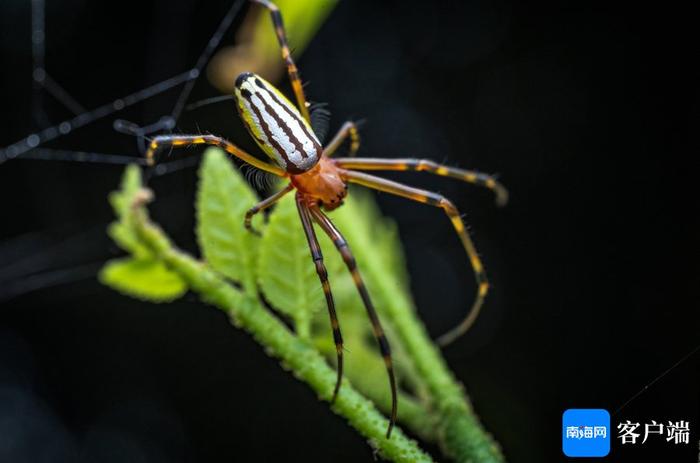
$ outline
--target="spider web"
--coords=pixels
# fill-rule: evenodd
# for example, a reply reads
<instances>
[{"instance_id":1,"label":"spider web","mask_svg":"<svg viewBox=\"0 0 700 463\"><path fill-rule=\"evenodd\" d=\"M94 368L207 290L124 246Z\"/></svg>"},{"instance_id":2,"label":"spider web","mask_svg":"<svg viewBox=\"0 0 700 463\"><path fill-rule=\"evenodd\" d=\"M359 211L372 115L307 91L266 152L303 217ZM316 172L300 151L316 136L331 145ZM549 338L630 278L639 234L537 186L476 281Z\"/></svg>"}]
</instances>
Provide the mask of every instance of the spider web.
<instances>
[{"instance_id":1,"label":"spider web","mask_svg":"<svg viewBox=\"0 0 700 463\"><path fill-rule=\"evenodd\" d=\"M145 150L144 140L151 134L172 130L185 109L185 105L199 77L244 4L244 0L236 0L221 21L192 68L88 111L52 77L46 65L46 39L45 0L31 0L32 77L33 81L32 100L32 116L39 125L48 127L30 134L4 148L0 148L0 164L16 158L92 162L115 164L137 163L145 165L145 158L81 151L59 150L43 147L48 143L94 122L112 115L129 107L179 86L183 86L170 112L155 122L145 126L118 119L112 124L115 130L137 137L141 153ZM52 96L75 116L52 125L44 107L44 91ZM154 170L154 175L160 175L192 165L192 159L163 163Z\"/></svg>"},{"instance_id":2,"label":"spider web","mask_svg":"<svg viewBox=\"0 0 700 463\"><path fill-rule=\"evenodd\" d=\"M89 109L68 92L52 74L46 62L46 0L31 0L31 63L32 69L31 116L37 126L41 128L0 149L0 163L27 159L122 165L133 163L145 165L145 157L114 154L77 149L56 149L46 145L80 129L154 97L181 87L165 115L156 118L155 122L140 125L121 119L114 119L111 126L115 131L135 137L142 155L145 150L146 142L152 134L172 132L186 108L188 100L206 65L245 4L245 0L235 0L221 19L192 67L161 81ZM104 262L103 256L96 263L93 256L89 263L78 263L75 254L105 254L104 226L101 224L77 231L68 226L55 230L25 233L0 243L0 302L41 289L94 277ZM148 172L148 176L160 176L195 165L199 159L198 155L161 163ZM54 98L61 106L73 115L57 123L51 119L46 110L46 96ZM58 240L48 235L59 235Z\"/></svg>"}]
</instances>

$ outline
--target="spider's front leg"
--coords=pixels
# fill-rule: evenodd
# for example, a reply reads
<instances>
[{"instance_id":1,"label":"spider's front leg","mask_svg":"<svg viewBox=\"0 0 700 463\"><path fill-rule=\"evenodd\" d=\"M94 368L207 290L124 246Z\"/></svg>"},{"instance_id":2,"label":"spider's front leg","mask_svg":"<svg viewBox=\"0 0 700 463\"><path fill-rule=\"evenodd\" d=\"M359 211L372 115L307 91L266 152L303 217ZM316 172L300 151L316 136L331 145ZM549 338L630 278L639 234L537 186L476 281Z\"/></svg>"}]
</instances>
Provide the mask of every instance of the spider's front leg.
<instances>
[{"instance_id":1,"label":"spider's front leg","mask_svg":"<svg viewBox=\"0 0 700 463\"><path fill-rule=\"evenodd\" d=\"M251 0L255 3L257 3L269 10L275 31L287 69L288 73L300 112L305 120L309 123L311 122L308 106L304 92L302 83L295 63L291 55L281 14L277 6L273 3L267 0Z\"/></svg>"},{"instance_id":2,"label":"spider's front leg","mask_svg":"<svg viewBox=\"0 0 700 463\"><path fill-rule=\"evenodd\" d=\"M262 236L260 232L252 227L252 219L254 215L265 210L273 205L289 192L294 189L294 185L290 183L283 189L258 203L246 212L244 223L245 228L249 231L258 236Z\"/></svg>"},{"instance_id":3,"label":"spider's front leg","mask_svg":"<svg viewBox=\"0 0 700 463\"><path fill-rule=\"evenodd\" d=\"M152 139L146 152L146 158L149 165L154 165L156 154L165 148L174 147L183 147L202 144L220 147L230 154L259 169L278 176L282 177L286 176L285 171L278 167L260 160L223 138L212 135L159 135Z\"/></svg>"}]
</instances>

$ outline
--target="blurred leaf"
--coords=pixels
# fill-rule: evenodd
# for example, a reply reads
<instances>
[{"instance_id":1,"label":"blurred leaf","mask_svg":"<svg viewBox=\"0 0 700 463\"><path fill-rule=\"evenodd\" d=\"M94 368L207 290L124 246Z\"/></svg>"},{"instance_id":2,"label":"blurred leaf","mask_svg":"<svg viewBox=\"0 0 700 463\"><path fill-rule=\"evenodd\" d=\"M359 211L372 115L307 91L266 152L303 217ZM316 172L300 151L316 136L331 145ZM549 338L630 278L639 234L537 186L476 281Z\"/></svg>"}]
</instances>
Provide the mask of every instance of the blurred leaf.
<instances>
[{"instance_id":1,"label":"blurred leaf","mask_svg":"<svg viewBox=\"0 0 700 463\"><path fill-rule=\"evenodd\" d=\"M310 252L296 206L294 194L288 194L275 206L261 240L257 264L257 275L258 283L267 300L279 311L293 318L298 332L309 333L311 316L325 304L322 288L313 263Z\"/></svg>"},{"instance_id":2,"label":"blurred leaf","mask_svg":"<svg viewBox=\"0 0 700 463\"><path fill-rule=\"evenodd\" d=\"M239 172L232 165L223 151L217 148L209 148L205 153L200 172L200 183L196 201L197 217L197 235L203 255L208 264L223 275L242 284L247 292L255 293L254 268L254 255L259 239L244 228L245 213L258 201L257 197Z\"/></svg>"},{"instance_id":3,"label":"blurred leaf","mask_svg":"<svg viewBox=\"0 0 700 463\"><path fill-rule=\"evenodd\" d=\"M258 284L267 299L275 308L293 319L299 332L304 334L309 330L308 325L314 316L313 337L316 344L332 341L328 318L325 310L325 299L310 253L292 194L281 200L272 212L259 248L257 274ZM331 219L345 237L357 259L359 268L386 329L391 330L387 316L382 314L384 302L396 298L409 298L407 279L403 269L403 258L395 224L381 215L371 195L354 188L343 206L330 214ZM381 385L382 395L388 395L383 363L372 334L372 329L357 289L336 248L320 228L316 226L316 233L323 252L338 315L347 348L358 355L349 355L348 375L354 383ZM379 377L373 381L360 381L359 375L365 374L369 369L381 371ZM391 294L378 294L388 286L378 283L376 275L390 280ZM394 350L396 363L402 364L403 350L397 345ZM326 352L331 360L335 360L335 347Z\"/></svg>"},{"instance_id":4,"label":"blurred leaf","mask_svg":"<svg viewBox=\"0 0 700 463\"><path fill-rule=\"evenodd\" d=\"M290 48L296 57L301 54L337 3L337 0L306 0L302 2L295 0L276 0L275 4L279 9L282 16ZM257 17L253 46L256 53L262 56L276 56L281 63L278 40L268 10L260 8L261 14Z\"/></svg>"},{"instance_id":5,"label":"blurred leaf","mask_svg":"<svg viewBox=\"0 0 700 463\"><path fill-rule=\"evenodd\" d=\"M141 170L135 165L129 165L125 170L119 190L110 193L109 200L119 220L109 225L108 230L109 236L123 249L138 258L148 258L152 255L149 250L143 246L136 235L135 237L132 220L132 215L128 213L137 196L142 190Z\"/></svg>"},{"instance_id":6,"label":"blurred leaf","mask_svg":"<svg viewBox=\"0 0 700 463\"><path fill-rule=\"evenodd\" d=\"M390 219L383 216L371 194L355 188L351 190L344 206L340 208L331 215L334 223L345 237L357 260L361 270L367 268L363 275L368 282L368 286L371 286L370 282L376 280L376 275L380 274L394 282L395 290L410 298L408 283L409 279L406 270L405 262L396 224Z\"/></svg>"},{"instance_id":7,"label":"blurred leaf","mask_svg":"<svg viewBox=\"0 0 700 463\"><path fill-rule=\"evenodd\" d=\"M360 272L378 311L382 314L384 305L399 296L410 299L407 274L405 270L403 253L398 237L398 231L395 223L381 214L371 194L359 189L352 188L343 206L327 215L345 238L356 260ZM335 247L317 227L317 231L331 279L331 283L339 311L357 310L364 314L365 310L355 285L348 270ZM386 292L386 287L377 280L381 279L383 284L389 282L390 291ZM371 331L368 324L367 329Z\"/></svg>"},{"instance_id":8,"label":"blurred leaf","mask_svg":"<svg viewBox=\"0 0 700 463\"><path fill-rule=\"evenodd\" d=\"M187 289L186 284L177 274L169 270L160 262L154 259L151 251L143 245L135 230L134 217L130 212L139 194L144 194L140 169L134 165L130 165L126 169L121 182L120 189L110 194L109 199L116 215L119 220L109 226L108 233L120 247L131 253L134 257L110 261L102 269L99 275L100 281L122 293L141 299L157 302L167 302L180 297Z\"/></svg>"},{"instance_id":9,"label":"blurred leaf","mask_svg":"<svg viewBox=\"0 0 700 463\"><path fill-rule=\"evenodd\" d=\"M236 46L223 47L214 56L210 62L207 74L212 84L224 93L231 93L236 77L243 72L254 72L274 83L278 82L285 75L286 69L276 34L268 10L258 5L252 5L236 34ZM277 0L275 3L281 12L291 52L295 58L299 57L338 2L337 0Z\"/></svg>"},{"instance_id":10,"label":"blurred leaf","mask_svg":"<svg viewBox=\"0 0 700 463\"><path fill-rule=\"evenodd\" d=\"M187 290L187 286L177 273L170 270L160 261L149 259L126 258L109 261L100 271L99 278L102 283L122 293L136 298L153 302L169 302L182 296Z\"/></svg>"},{"instance_id":11,"label":"blurred leaf","mask_svg":"<svg viewBox=\"0 0 700 463\"><path fill-rule=\"evenodd\" d=\"M109 200L118 218L124 218L136 195L142 187L141 173L139 168L135 165L130 165L125 169L119 189L113 192L109 195Z\"/></svg>"}]
</instances>

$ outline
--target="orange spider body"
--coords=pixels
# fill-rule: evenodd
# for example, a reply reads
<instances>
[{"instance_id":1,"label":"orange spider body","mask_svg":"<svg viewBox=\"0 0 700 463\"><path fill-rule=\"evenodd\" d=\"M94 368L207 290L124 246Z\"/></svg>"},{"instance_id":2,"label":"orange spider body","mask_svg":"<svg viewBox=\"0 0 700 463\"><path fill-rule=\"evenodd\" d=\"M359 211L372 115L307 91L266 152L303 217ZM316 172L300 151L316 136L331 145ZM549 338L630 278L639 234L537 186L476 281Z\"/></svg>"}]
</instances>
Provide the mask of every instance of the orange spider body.
<instances>
[{"instance_id":1,"label":"orange spider body","mask_svg":"<svg viewBox=\"0 0 700 463\"><path fill-rule=\"evenodd\" d=\"M340 170L334 161L323 154L318 163L311 169L303 174L291 175L291 182L297 190L299 192L312 202L321 203L326 210L332 210L340 206L347 194L347 184L342 178Z\"/></svg>"}]
</instances>

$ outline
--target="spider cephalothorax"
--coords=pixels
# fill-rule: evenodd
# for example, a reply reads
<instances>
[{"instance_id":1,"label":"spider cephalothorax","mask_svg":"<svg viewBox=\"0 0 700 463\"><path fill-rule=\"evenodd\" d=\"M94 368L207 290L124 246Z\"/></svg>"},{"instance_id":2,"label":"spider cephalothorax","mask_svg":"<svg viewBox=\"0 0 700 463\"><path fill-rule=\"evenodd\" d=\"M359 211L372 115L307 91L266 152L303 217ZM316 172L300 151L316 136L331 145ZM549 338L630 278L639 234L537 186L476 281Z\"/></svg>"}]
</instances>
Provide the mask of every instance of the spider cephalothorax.
<instances>
[{"instance_id":1,"label":"spider cephalothorax","mask_svg":"<svg viewBox=\"0 0 700 463\"><path fill-rule=\"evenodd\" d=\"M320 203L327 210L332 210L340 206L347 194L347 184L341 176L341 171L333 160L327 157L323 156L313 168L302 174L291 176L291 182L300 193Z\"/></svg>"},{"instance_id":2,"label":"spider cephalothorax","mask_svg":"<svg viewBox=\"0 0 700 463\"><path fill-rule=\"evenodd\" d=\"M243 73L236 80L234 92L239 113L250 133L273 164L261 160L222 138L211 135L161 135L153 139L146 154L149 161L153 162L156 151L168 147L205 144L218 146L245 162L273 175L289 179L287 186L251 208L245 216L245 226L252 231L251 220L254 215L271 206L289 192L296 189L296 201L301 223L306 235L311 255L324 291L336 348L337 362L337 378L332 401L339 393L343 368L343 342L327 272L313 226L314 222L330 237L351 273L372 325L374 335L385 362L392 394L392 411L387 432L389 438L397 416L397 389L389 344L348 244L340 232L320 208L331 210L340 206L347 193L347 183L353 183L440 208L446 213L461 241L473 268L477 285L476 297L468 314L458 326L438 339L443 344L449 343L466 331L476 318L489 288L483 266L457 208L442 195L381 178L362 172L375 170L424 171L486 187L496 194L497 203L505 204L508 192L491 175L445 166L426 159L389 159L353 157L359 146L359 137L354 123L346 122L326 147L322 148L311 126L308 105L296 66L289 52L281 16L276 6L267 0L252 0L270 11L297 103L296 107L271 84L253 73ZM331 159L332 154L349 138L350 142L350 157Z\"/></svg>"}]
</instances>

